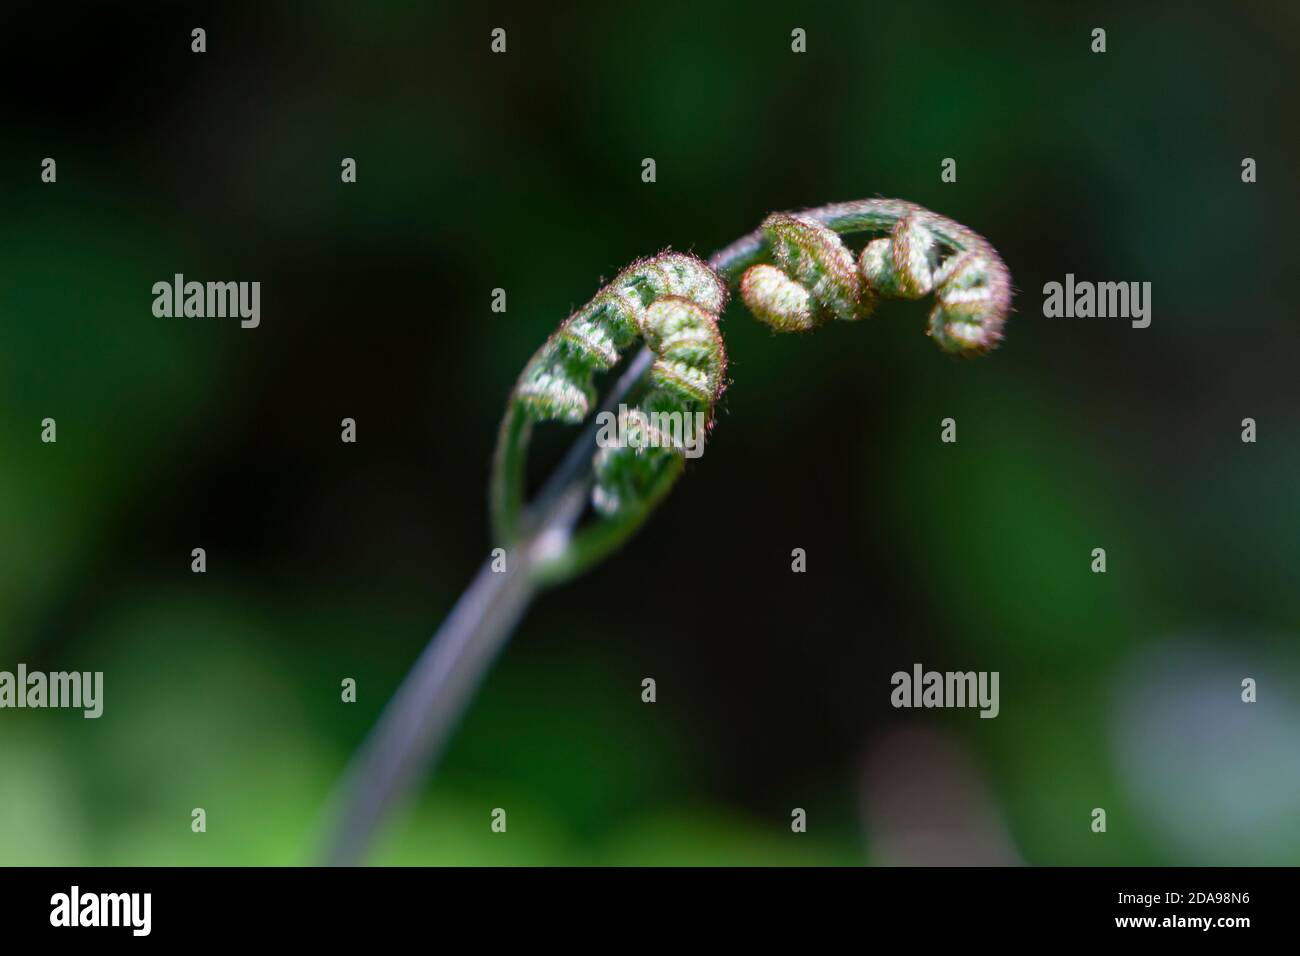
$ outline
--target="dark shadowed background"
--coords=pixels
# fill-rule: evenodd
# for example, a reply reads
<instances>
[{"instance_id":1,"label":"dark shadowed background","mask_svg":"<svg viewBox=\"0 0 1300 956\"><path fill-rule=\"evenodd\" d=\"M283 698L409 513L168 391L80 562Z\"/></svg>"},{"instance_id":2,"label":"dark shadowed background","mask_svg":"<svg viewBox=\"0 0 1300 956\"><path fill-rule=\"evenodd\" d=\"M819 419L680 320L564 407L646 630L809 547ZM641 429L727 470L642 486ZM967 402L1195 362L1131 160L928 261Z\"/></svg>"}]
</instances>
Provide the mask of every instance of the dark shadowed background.
<instances>
[{"instance_id":1,"label":"dark shadowed background","mask_svg":"<svg viewBox=\"0 0 1300 956\"><path fill-rule=\"evenodd\" d=\"M0 864L295 863L312 860L322 805L340 770L489 548L485 485L497 422L513 379L549 331L627 262L667 246L706 254L755 227L767 212L877 195L918 201L987 235L1011 268L1018 292L1004 347L980 361L952 361L923 335L927 303L886 303L869 322L776 338L735 304L723 319L732 379L710 447L630 546L590 575L540 599L494 670L418 804L385 832L378 863L1296 863L1300 858L1300 434L1295 303L1298 9L1294 4L1110 7L852 4L795 10L785 2L544 10L306 1L239 5L5 5L0 31L0 669L104 670L105 713L0 710ZM889 675L917 663L939 670L999 670L1002 713L892 710ZM262 323L153 317L151 285L180 272L195 280L260 280ZM1042 317L1042 286L1065 278L1152 282L1152 324ZM491 808L508 809L508 834L489 832ZM494 26L508 29L508 53L489 53ZM942 418L957 419L958 444L938 441ZM340 443L341 418L357 419L358 443ZM342 158L358 160L358 183L340 183ZM193 547L207 549L208 573L190 573ZM807 549L808 573L790 573L793 547ZM39 441L43 418L57 419L58 444ZM359 701L340 703L342 678L356 678ZM1258 703L1241 703L1242 678L1258 680ZM1090 53L1092 28L1107 29L1107 53ZM1107 549L1107 574L1089 572L1094 547ZM208 52L190 53L192 28L206 28ZM507 289L508 312L489 311L492 288ZM57 184L39 182L45 156L57 159ZM790 52L792 28L807 30L808 53ZM1242 418L1257 419L1258 443L1240 441ZM657 680L658 703L640 702L642 678ZM957 159L958 182L939 181L943 158ZM1258 183L1241 182L1242 158L1258 161ZM207 833L190 832L193 807L207 810ZM808 833L790 831L794 807L808 811ZM640 181L642 158L657 160L657 183ZM1093 808L1107 810L1107 833L1091 832Z\"/></svg>"}]
</instances>

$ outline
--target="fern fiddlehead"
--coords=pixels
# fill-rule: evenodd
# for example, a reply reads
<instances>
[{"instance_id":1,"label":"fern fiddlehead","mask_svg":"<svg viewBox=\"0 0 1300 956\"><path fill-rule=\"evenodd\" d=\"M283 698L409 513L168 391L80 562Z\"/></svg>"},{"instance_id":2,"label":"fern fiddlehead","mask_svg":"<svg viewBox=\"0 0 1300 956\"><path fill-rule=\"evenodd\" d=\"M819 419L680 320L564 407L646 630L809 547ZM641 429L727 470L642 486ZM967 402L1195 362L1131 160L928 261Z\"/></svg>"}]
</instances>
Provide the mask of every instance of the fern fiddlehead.
<instances>
[{"instance_id":1,"label":"fern fiddlehead","mask_svg":"<svg viewBox=\"0 0 1300 956\"><path fill-rule=\"evenodd\" d=\"M438 753L477 684L540 587L572 577L615 549L639 527L680 474L684 458L678 443L653 441L655 411L700 412L710 422L725 383L726 351L717 323L731 288L738 288L751 313L777 331L810 331L832 320L857 321L868 317L881 299L935 297L928 332L946 352L975 356L997 346L1011 301L1010 276L999 255L982 237L956 222L908 202L877 198L771 215L759 228L716 253L708 262L669 252L630 265L558 329L530 360L512 392L500 430L490 490L496 538L516 557L503 569L486 562L407 676L340 785L341 814L325 858L334 864L358 861L379 822ZM617 383L607 404L623 401L648 374L651 387L632 414L631 442L592 450L594 431L578 440L526 516L523 509L523 465L532 425L541 421L583 422L594 406L594 374L611 369L638 338L646 343ZM861 233L876 233L854 257L841 237ZM573 532L588 495L598 520Z\"/></svg>"},{"instance_id":2,"label":"fern fiddlehead","mask_svg":"<svg viewBox=\"0 0 1300 956\"><path fill-rule=\"evenodd\" d=\"M612 369L626 349L640 338L655 356L649 369L650 389L637 406L620 417L624 441L600 447L591 460L594 480L590 501L604 523L579 532L580 539L564 549L568 558L540 563L534 573L542 579L563 567L566 574L574 572L574 554L585 563L593 562L639 525L673 484L681 470L685 453L683 434L697 420L705 433L711 428L714 408L725 386L726 353L717 318L728 300L728 288L702 260L686 254L665 252L627 267L559 327L527 364L512 393L500 432L493 485L493 509L497 538L511 544L518 538L523 492L523 460L532 424L554 420L572 424L584 422L595 402L594 374ZM664 429L662 422L675 422L676 428Z\"/></svg>"},{"instance_id":3,"label":"fern fiddlehead","mask_svg":"<svg viewBox=\"0 0 1300 956\"><path fill-rule=\"evenodd\" d=\"M871 287L863 282L850 252L837 234L816 220L783 213L774 213L766 219L762 228L771 245L777 265L757 264L749 268L740 279L741 298L757 318L778 331L809 331L833 319L852 321L867 317L875 308L875 295Z\"/></svg>"},{"instance_id":4,"label":"fern fiddlehead","mask_svg":"<svg viewBox=\"0 0 1300 956\"><path fill-rule=\"evenodd\" d=\"M917 299L934 294L928 333L945 352L968 356L982 354L999 344L1011 297L1010 276L999 255L983 237L952 220L906 201L875 199L769 215L758 229L717 253L707 264L692 256L669 252L633 263L562 324L527 364L511 395L499 435L492 488L492 511L498 543L517 544L522 532L524 459L533 424L548 421L576 424L588 418L595 401L594 375L611 369L639 338L648 349L650 390L622 420L626 442L597 449L590 457L591 503L599 519L568 538L565 531L534 564L533 576L543 583L569 577L599 560L632 534L672 486L683 467L683 447L655 425L664 415L700 413L708 430L724 384L727 353L717 324L732 285L754 316L778 332L809 332L833 320L857 322L872 315L881 299ZM844 235L874 233L855 256L843 239Z\"/></svg>"},{"instance_id":5,"label":"fern fiddlehead","mask_svg":"<svg viewBox=\"0 0 1300 956\"><path fill-rule=\"evenodd\" d=\"M944 351L973 357L998 345L1011 300L1010 276L999 255L985 239L958 223L919 206L899 200L864 200L769 216L757 231L737 241L710 260L715 269L739 278L741 298L757 318L778 332L811 331L833 318L854 321L870 315L879 299L918 299L933 292L936 302L930 313L928 333ZM856 261L841 236L855 233L884 231L889 235L867 241Z\"/></svg>"}]
</instances>

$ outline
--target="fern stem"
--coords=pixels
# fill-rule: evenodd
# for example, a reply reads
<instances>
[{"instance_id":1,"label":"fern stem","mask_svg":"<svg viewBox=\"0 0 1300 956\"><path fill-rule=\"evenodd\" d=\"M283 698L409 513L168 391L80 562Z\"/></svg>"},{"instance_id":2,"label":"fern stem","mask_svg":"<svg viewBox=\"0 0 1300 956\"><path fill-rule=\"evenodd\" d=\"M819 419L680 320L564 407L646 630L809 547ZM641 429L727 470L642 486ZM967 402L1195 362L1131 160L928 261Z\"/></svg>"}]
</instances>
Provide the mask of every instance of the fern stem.
<instances>
[{"instance_id":1,"label":"fern stem","mask_svg":"<svg viewBox=\"0 0 1300 956\"><path fill-rule=\"evenodd\" d=\"M340 808L322 860L327 865L354 865L361 862L379 824L435 761L478 684L528 606L536 590L522 561L508 561L508 571L494 574L490 561L485 563L403 681L350 766L335 799Z\"/></svg>"},{"instance_id":2,"label":"fern stem","mask_svg":"<svg viewBox=\"0 0 1300 956\"><path fill-rule=\"evenodd\" d=\"M414 785L433 768L474 692L541 587L561 576L567 577L597 561L636 529L629 529L616 540L594 539L589 552L578 554L554 545L567 539L585 507L591 483L590 467L597 429L594 422L587 427L546 482L532 506L511 521L516 545L506 553L506 571L494 573L491 559L486 560L399 687L348 768L332 800L333 811L327 815L330 830L322 860L325 865L348 866L361 863L382 821L405 800ZM603 407L611 410L627 399L648 372L653 356L646 348L634 358L608 395ZM510 477L522 489L522 473Z\"/></svg>"}]
</instances>

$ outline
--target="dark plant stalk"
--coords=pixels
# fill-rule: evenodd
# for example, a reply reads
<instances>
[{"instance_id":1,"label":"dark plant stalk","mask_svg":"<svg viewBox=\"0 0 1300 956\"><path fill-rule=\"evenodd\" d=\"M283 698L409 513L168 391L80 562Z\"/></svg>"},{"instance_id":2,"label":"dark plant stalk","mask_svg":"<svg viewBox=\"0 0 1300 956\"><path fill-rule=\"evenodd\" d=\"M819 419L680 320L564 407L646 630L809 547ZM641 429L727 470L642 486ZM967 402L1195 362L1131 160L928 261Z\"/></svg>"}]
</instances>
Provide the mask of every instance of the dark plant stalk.
<instances>
[{"instance_id":1,"label":"dark plant stalk","mask_svg":"<svg viewBox=\"0 0 1300 956\"><path fill-rule=\"evenodd\" d=\"M595 445L596 428L594 422L575 442L522 518L525 536L505 557L506 571L494 573L491 558L485 562L406 676L347 770L335 796L323 864L339 866L360 864L378 827L436 762L472 695L543 584L532 575L539 558L549 550L547 542L567 537L583 512L591 481L590 464ZM603 407L611 410L627 399L647 373L652 355L645 349L632 362L607 397Z\"/></svg>"}]
</instances>

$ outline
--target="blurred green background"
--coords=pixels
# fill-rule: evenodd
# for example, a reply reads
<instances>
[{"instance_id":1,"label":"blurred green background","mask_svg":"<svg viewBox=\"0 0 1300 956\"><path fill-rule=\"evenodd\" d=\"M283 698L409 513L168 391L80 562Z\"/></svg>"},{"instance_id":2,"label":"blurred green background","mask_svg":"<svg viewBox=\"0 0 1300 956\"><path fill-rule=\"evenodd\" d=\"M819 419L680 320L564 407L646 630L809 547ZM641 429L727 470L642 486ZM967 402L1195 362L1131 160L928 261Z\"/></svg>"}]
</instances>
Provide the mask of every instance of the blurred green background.
<instances>
[{"instance_id":1,"label":"blurred green background","mask_svg":"<svg viewBox=\"0 0 1300 956\"><path fill-rule=\"evenodd\" d=\"M0 864L291 864L313 859L326 795L394 688L488 550L485 482L496 425L513 378L546 335L625 263L669 245L707 255L777 210L882 194L915 200L985 233L1011 267L1018 292L1004 347L983 361L950 361L923 336L926 303L887 303L870 323L778 339L734 305L724 320L732 379L710 447L631 546L588 577L541 598L500 660L418 803L388 828L373 860L401 864L1295 863L1300 860L1300 516L1294 273L1298 7L1284 3L1196 8L849 4L756 3L542 9L334 2L198 5L5 4L0 36L0 669L104 670L105 713L0 710ZM891 710L889 675L912 667L1001 672L1001 713ZM263 324L153 317L151 284L179 272L195 280L260 280ZM1065 277L1153 283L1153 323L1041 317L1041 287ZM959 443L940 444L939 420L957 418ZM1108 574L1089 573L1091 548L1107 548ZM1259 680L1259 703L1240 703L1242 677ZM494 26L508 29L508 54L488 52ZM340 418L357 419L358 444L339 442ZM507 835L489 832L491 808L509 811ZM341 158L357 158L358 183L339 183ZM790 574L791 548L807 549L808 574ZM39 183L43 157L57 158L58 184ZM191 548L207 548L208 573L190 573ZM1108 53L1089 52L1095 26L1108 29ZM492 288L508 290L508 313L489 311ZM189 52L193 27L207 29L207 54ZM40 443L44 417L58 420L58 444ZM1258 420L1258 444L1239 441L1245 416ZM940 183L942 158L958 160L958 182ZM340 703L342 678L358 680L358 702ZM1244 156L1258 160L1259 182L1240 182ZM790 53L792 28L807 30L808 53ZM790 832L792 808L807 809L808 833ZM1092 808L1107 809L1108 833L1090 832ZM190 832L191 808L207 810L207 833ZM640 182L642 158L656 158L657 183ZM658 703L639 700L645 676L658 681Z\"/></svg>"}]
</instances>

